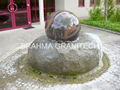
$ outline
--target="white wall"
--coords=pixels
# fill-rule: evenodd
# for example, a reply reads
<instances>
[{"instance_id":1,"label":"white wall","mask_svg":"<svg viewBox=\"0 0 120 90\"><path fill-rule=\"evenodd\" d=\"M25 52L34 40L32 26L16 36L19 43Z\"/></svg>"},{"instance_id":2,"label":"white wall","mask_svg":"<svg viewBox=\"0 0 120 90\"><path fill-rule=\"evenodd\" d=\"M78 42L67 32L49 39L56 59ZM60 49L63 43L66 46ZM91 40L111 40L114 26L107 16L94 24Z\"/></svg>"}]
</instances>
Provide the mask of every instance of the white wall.
<instances>
[{"instance_id":1,"label":"white wall","mask_svg":"<svg viewBox=\"0 0 120 90\"><path fill-rule=\"evenodd\" d=\"M64 10L65 8L65 0L55 0L56 10Z\"/></svg>"},{"instance_id":2,"label":"white wall","mask_svg":"<svg viewBox=\"0 0 120 90\"><path fill-rule=\"evenodd\" d=\"M79 17L84 17L82 18L90 16L89 15L89 11L90 7L89 3L90 5L90 0L85 0L85 6L83 7L79 7L79 0L65 0L65 10L67 10L71 11L77 15Z\"/></svg>"},{"instance_id":3,"label":"white wall","mask_svg":"<svg viewBox=\"0 0 120 90\"><path fill-rule=\"evenodd\" d=\"M79 2L78 4L79 0L56 0L56 10L66 10L70 11L74 13L80 18L85 18L89 16L89 11L91 7L90 6L90 0L85 0L85 6L83 7L79 7Z\"/></svg>"}]
</instances>

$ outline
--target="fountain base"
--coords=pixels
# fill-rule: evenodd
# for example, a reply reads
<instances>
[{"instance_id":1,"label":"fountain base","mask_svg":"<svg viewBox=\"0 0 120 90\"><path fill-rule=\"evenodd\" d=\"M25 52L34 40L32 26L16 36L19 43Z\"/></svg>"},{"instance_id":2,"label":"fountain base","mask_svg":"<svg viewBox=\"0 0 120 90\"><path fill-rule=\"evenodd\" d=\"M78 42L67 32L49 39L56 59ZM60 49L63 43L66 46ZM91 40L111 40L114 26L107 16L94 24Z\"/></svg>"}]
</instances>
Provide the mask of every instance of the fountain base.
<instances>
[{"instance_id":1,"label":"fountain base","mask_svg":"<svg viewBox=\"0 0 120 90\"><path fill-rule=\"evenodd\" d=\"M29 60L28 62L32 67L37 68L41 71L46 73L62 75L73 75L80 74L88 72L97 67L101 67L102 65L101 60L103 56L103 54L101 42L98 36L88 33L83 33L85 34L80 34L79 38L76 41L63 43L58 43L57 41L53 41L49 40L46 38L41 37L35 40L31 45L28 50L28 56Z\"/></svg>"},{"instance_id":2,"label":"fountain base","mask_svg":"<svg viewBox=\"0 0 120 90\"><path fill-rule=\"evenodd\" d=\"M104 53L102 60L103 66L99 68L97 67L88 72L80 74L71 74L63 75L62 73L62 75L47 73L41 71L37 68L32 67L28 62L30 61L28 60L27 56L24 56L22 60L20 61L19 66L24 66L21 70L22 73L27 75L28 76L38 80L41 82L47 83L51 83L66 84L84 83L92 80L98 77L104 73L106 72L109 67L110 63L109 65L109 59L107 55L107 54Z\"/></svg>"}]
</instances>

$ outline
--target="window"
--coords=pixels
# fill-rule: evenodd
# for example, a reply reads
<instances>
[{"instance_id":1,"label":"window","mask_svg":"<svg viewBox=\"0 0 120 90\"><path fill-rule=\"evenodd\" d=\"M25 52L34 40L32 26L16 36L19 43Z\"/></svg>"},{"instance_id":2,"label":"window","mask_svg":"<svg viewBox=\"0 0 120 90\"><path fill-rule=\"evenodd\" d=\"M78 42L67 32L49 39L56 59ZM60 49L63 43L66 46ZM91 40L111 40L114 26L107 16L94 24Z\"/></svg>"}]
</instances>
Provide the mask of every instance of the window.
<instances>
[{"instance_id":1,"label":"window","mask_svg":"<svg viewBox=\"0 0 120 90\"><path fill-rule=\"evenodd\" d=\"M90 0L90 6L94 6L96 2L96 0Z\"/></svg>"},{"instance_id":2,"label":"window","mask_svg":"<svg viewBox=\"0 0 120 90\"><path fill-rule=\"evenodd\" d=\"M47 20L47 19L51 14L51 13L55 11L55 0L44 0L44 12L45 20Z\"/></svg>"},{"instance_id":3,"label":"window","mask_svg":"<svg viewBox=\"0 0 120 90\"><path fill-rule=\"evenodd\" d=\"M117 4L120 5L120 0L116 0Z\"/></svg>"},{"instance_id":4,"label":"window","mask_svg":"<svg viewBox=\"0 0 120 90\"><path fill-rule=\"evenodd\" d=\"M31 12L32 22L39 22L39 0L30 0L31 6Z\"/></svg>"},{"instance_id":5,"label":"window","mask_svg":"<svg viewBox=\"0 0 120 90\"><path fill-rule=\"evenodd\" d=\"M101 2L101 0L90 0L90 6L94 6L95 5L100 6Z\"/></svg>"},{"instance_id":6,"label":"window","mask_svg":"<svg viewBox=\"0 0 120 90\"><path fill-rule=\"evenodd\" d=\"M83 0L79 0L79 7L84 7L85 5L85 1Z\"/></svg>"}]
</instances>

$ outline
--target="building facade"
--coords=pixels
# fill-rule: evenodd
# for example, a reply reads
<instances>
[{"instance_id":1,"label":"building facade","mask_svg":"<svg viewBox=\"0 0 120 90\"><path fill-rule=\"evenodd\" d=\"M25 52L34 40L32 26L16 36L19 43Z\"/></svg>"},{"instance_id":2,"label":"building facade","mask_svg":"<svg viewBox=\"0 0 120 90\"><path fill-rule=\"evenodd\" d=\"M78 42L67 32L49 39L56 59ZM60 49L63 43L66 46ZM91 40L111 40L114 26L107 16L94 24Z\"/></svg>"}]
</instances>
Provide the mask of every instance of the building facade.
<instances>
[{"instance_id":1,"label":"building facade","mask_svg":"<svg viewBox=\"0 0 120 90\"><path fill-rule=\"evenodd\" d=\"M53 12L59 10L66 10L70 11L74 13L80 18L85 18L89 16L89 11L91 7L95 4L96 0L0 0L0 31L11 29L20 28L25 28L30 26L34 23L40 23L38 24L43 25L48 16ZM120 4L120 0L117 0L117 3Z\"/></svg>"}]
</instances>

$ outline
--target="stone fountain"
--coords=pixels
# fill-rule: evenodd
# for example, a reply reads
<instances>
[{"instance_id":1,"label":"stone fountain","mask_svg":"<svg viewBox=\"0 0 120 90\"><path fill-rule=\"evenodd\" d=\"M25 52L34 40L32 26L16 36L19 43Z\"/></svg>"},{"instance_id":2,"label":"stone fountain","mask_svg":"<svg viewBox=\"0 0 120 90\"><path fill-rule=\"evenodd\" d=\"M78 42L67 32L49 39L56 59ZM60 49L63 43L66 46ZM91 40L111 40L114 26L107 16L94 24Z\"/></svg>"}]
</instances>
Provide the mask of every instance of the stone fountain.
<instances>
[{"instance_id":1,"label":"stone fountain","mask_svg":"<svg viewBox=\"0 0 120 90\"><path fill-rule=\"evenodd\" d=\"M24 83L28 89L29 85L30 87L29 83L37 82L41 88L41 83L46 84L44 83L54 84L52 83L63 84L69 84L84 83L88 81L92 80L96 78L102 74L108 69L109 65L109 60L108 55L104 53L102 43L98 36L95 35L91 33L83 33L81 30L81 26L79 22L79 19L73 13L66 11L56 11L50 16L46 22L45 29L46 35L42 35L31 43L25 44L13 50L15 52L10 52L6 55L5 56L0 63L0 75L2 83L0 83L3 86L8 84L9 86L11 81L14 83L19 83L14 85L16 86L20 84L19 80L25 81L19 86L22 87Z\"/></svg>"},{"instance_id":2,"label":"stone fountain","mask_svg":"<svg viewBox=\"0 0 120 90\"><path fill-rule=\"evenodd\" d=\"M79 20L73 13L66 11L57 11L50 16L46 22L45 29L45 30L47 37L46 36L40 37L33 41L28 50L28 54L27 56L29 61L28 62L32 67L36 68L42 72L47 73L53 75L81 75L85 74L89 72L89 74L94 72L94 73L101 69L104 65L103 61L104 61L105 58L104 57L105 55L102 49L102 45L101 41L98 36L95 35L90 33L84 33L80 32L81 26L79 22Z\"/></svg>"}]
</instances>

